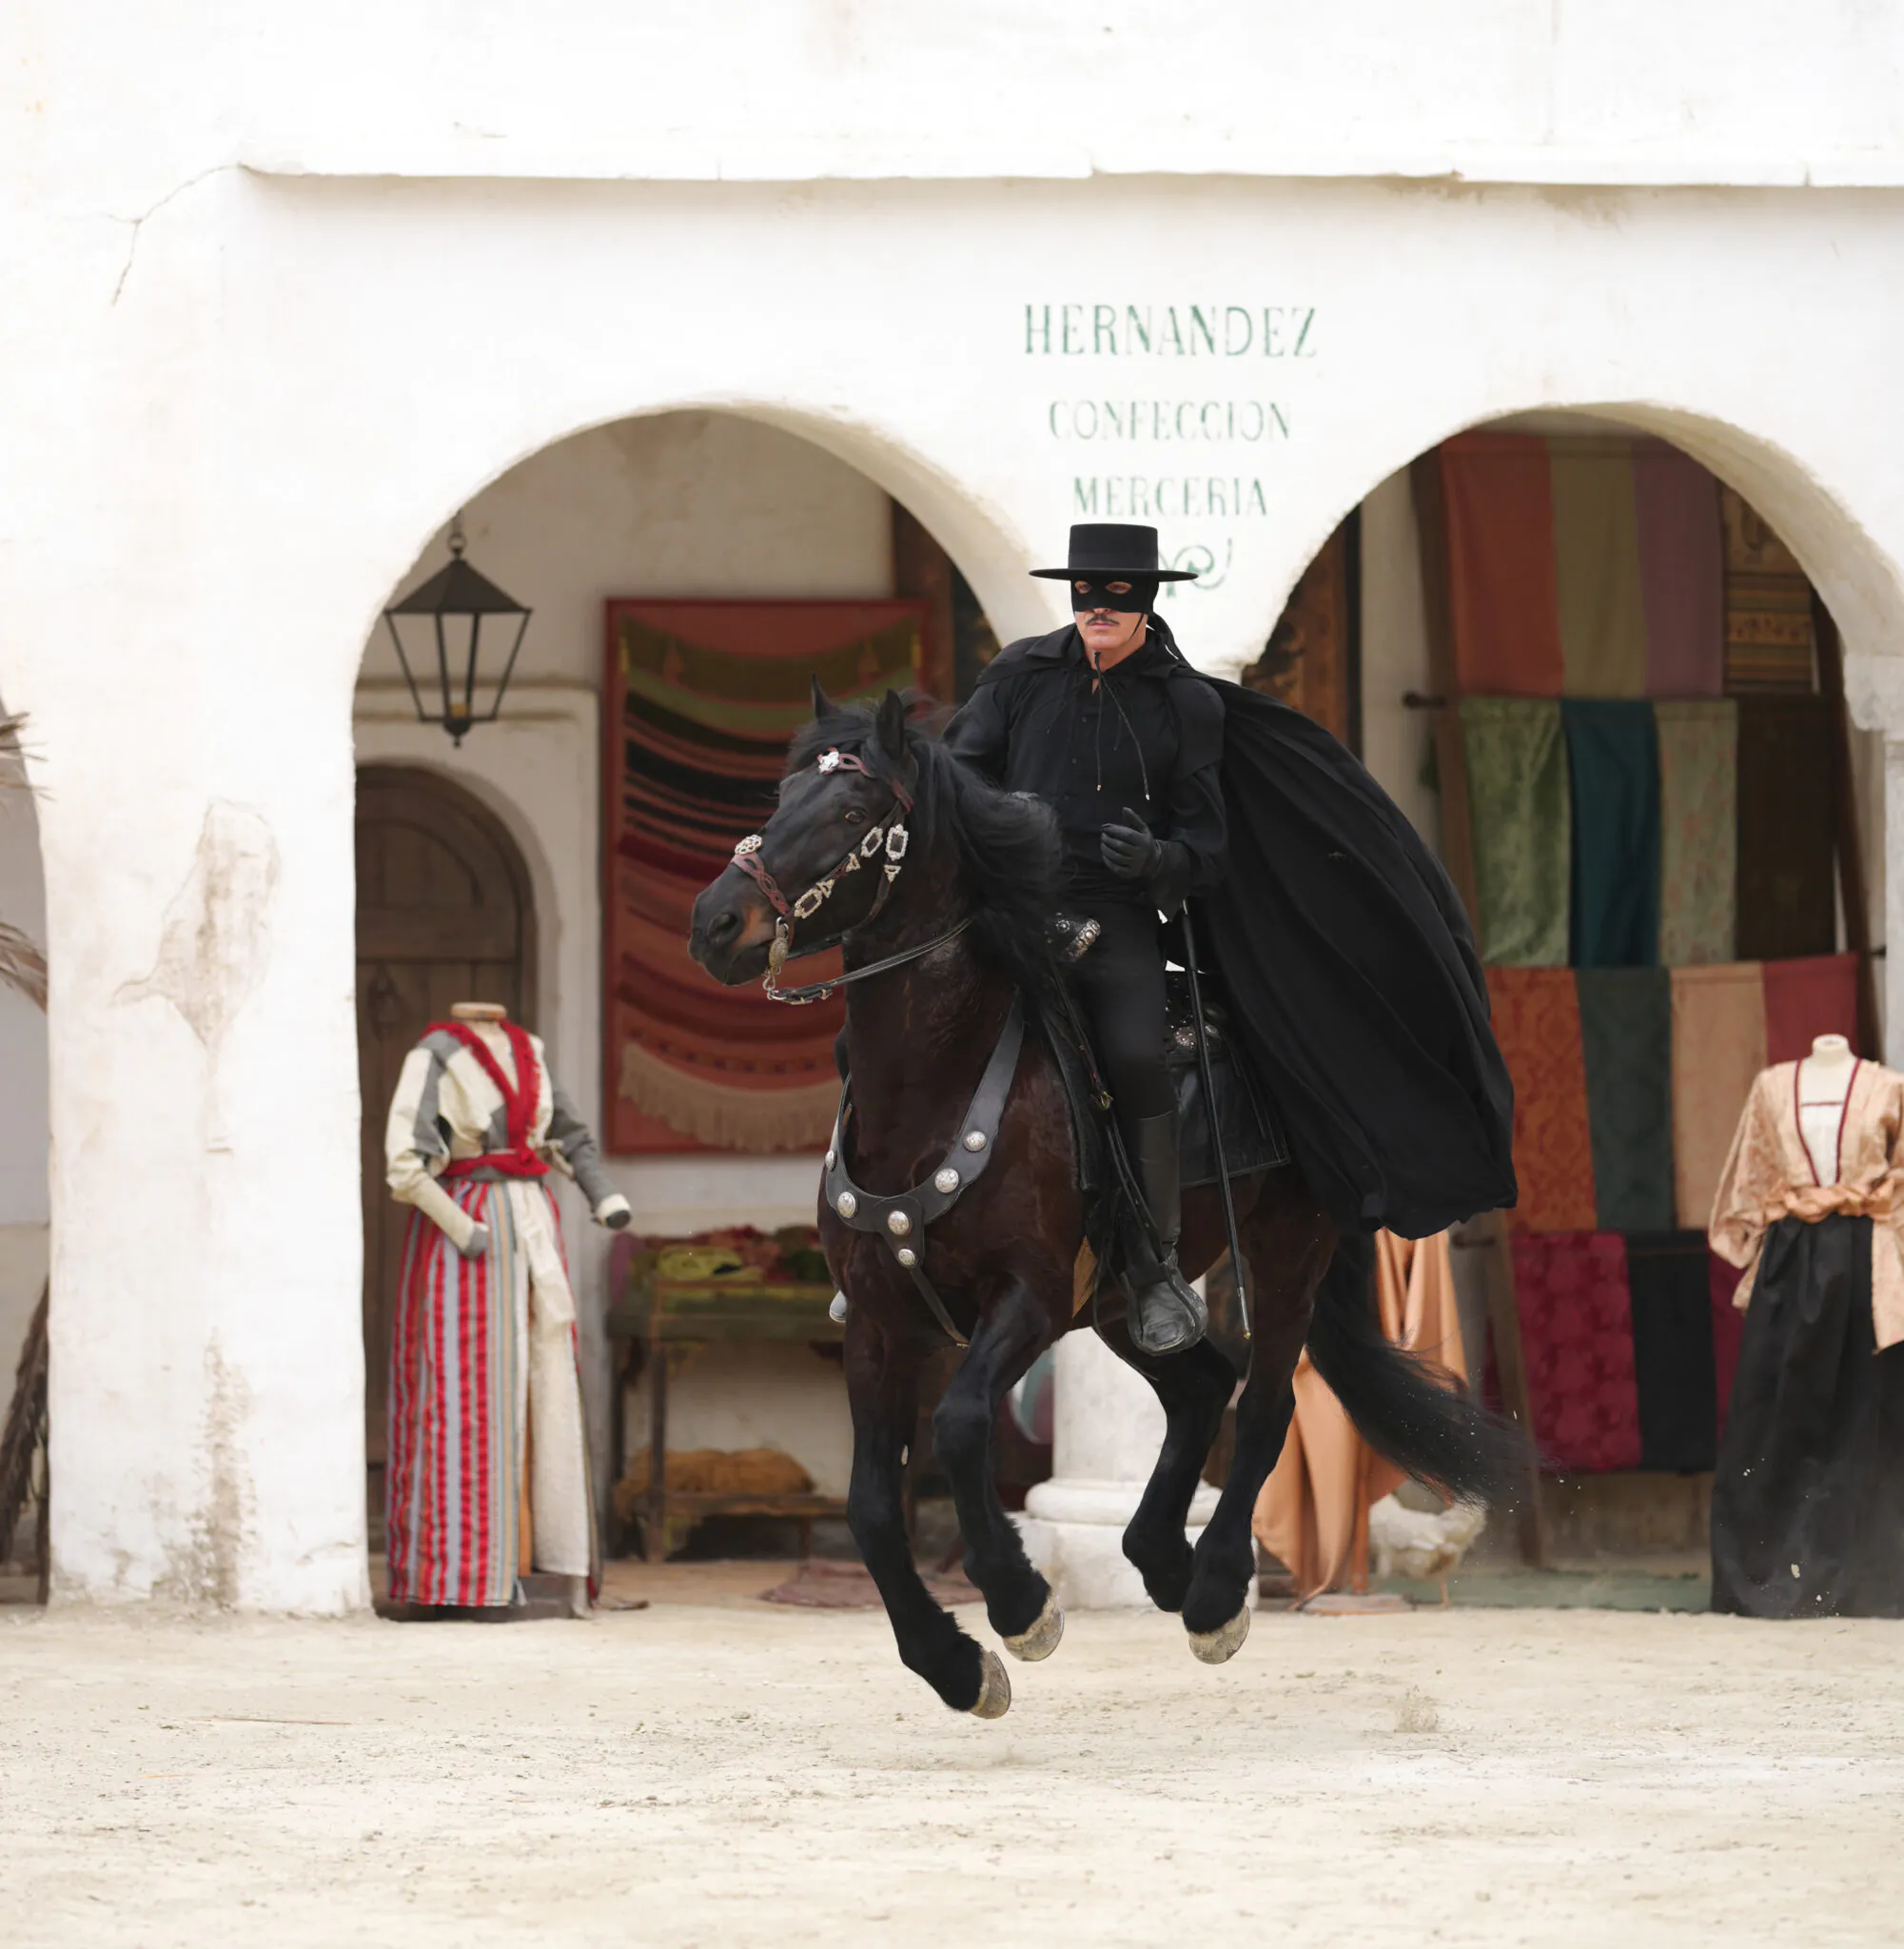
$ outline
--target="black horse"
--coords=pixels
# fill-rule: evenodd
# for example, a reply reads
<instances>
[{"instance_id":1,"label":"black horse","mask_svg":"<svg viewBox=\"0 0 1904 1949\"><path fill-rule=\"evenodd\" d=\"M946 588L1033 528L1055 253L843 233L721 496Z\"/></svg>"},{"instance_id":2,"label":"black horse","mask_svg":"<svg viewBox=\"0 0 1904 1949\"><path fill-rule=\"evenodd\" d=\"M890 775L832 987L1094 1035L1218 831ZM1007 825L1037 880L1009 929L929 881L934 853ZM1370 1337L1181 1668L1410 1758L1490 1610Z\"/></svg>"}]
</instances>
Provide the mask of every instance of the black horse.
<instances>
[{"instance_id":1,"label":"black horse","mask_svg":"<svg viewBox=\"0 0 1904 1949\"><path fill-rule=\"evenodd\" d=\"M952 1484L970 1577L1009 1651L1034 1660L1056 1648L1064 1618L1004 1510L990 1473L991 1436L1000 1402L1039 1353L1074 1326L1088 1323L1154 1388L1168 1417L1164 1446L1122 1545L1159 1607L1181 1613L1196 1656L1219 1664L1237 1650L1247 1631L1253 1503L1282 1447L1292 1411L1291 1374L1304 1345L1366 1439L1402 1467L1454 1495L1491 1496L1504 1481L1512 1434L1382 1337L1371 1298L1365 1240L1342 1240L1293 1166L1232 1180L1253 1303L1254 1337L1227 1483L1193 1551L1186 1537L1187 1514L1237 1376L1209 1341L1162 1358L1137 1351L1125 1330L1123 1304L1081 1308L1077 1275L1086 1225L1068 1096L1036 1016L1054 977L1046 941L1060 861L1054 823L1045 806L993 790L913 724L894 693L873 713L834 707L815 687L815 721L794 739L776 811L694 906L690 953L729 986L776 971L790 934L795 954L843 937L849 994L844 1040L854 1096L850 1165L855 1182L887 1197L926 1183L961 1139L966 1110L1019 994L1033 1010L985 1171L918 1238L932 1287L970 1348L932 1417L933 1446ZM848 1521L885 1604L902 1658L952 1708L996 1718L1011 1704L1006 1669L930 1595L913 1561L903 1517L902 1478L922 1366L947 1335L888 1239L850 1228L823 1199L818 1223L831 1271L847 1300L845 1365L854 1436ZM1181 1258L1187 1277L1203 1273L1225 1249L1215 1188L1186 1193Z\"/></svg>"}]
</instances>

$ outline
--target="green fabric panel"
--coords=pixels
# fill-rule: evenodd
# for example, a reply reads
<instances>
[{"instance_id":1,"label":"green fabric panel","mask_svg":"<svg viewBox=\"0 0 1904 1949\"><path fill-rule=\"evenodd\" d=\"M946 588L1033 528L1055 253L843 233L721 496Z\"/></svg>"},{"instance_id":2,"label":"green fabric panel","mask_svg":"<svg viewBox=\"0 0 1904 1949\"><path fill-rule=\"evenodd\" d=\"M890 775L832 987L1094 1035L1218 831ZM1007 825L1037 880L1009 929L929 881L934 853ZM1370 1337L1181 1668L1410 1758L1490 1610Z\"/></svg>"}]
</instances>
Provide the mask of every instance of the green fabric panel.
<instances>
[{"instance_id":1,"label":"green fabric panel","mask_svg":"<svg viewBox=\"0 0 1904 1949\"><path fill-rule=\"evenodd\" d=\"M1565 696L1603 699L1643 698L1646 693L1648 639L1636 506L1631 442L1623 438L1589 437L1550 440L1556 580Z\"/></svg>"},{"instance_id":2,"label":"green fabric panel","mask_svg":"<svg viewBox=\"0 0 1904 1949\"><path fill-rule=\"evenodd\" d=\"M1658 962L1660 847L1660 800L1657 728L1652 705L1642 700L1594 700L1567 699L1561 704L1572 792L1572 962L1579 967L1638 967Z\"/></svg>"},{"instance_id":3,"label":"green fabric panel","mask_svg":"<svg viewBox=\"0 0 1904 1949\"><path fill-rule=\"evenodd\" d=\"M1726 963L1735 959L1737 866L1737 704L1733 699L1656 704L1661 802L1659 960L1667 967Z\"/></svg>"},{"instance_id":4,"label":"green fabric panel","mask_svg":"<svg viewBox=\"0 0 1904 1949\"><path fill-rule=\"evenodd\" d=\"M1482 960L1500 966L1564 966L1568 960L1571 817L1567 757L1559 700L1467 698L1459 703L1466 763Z\"/></svg>"},{"instance_id":5,"label":"green fabric panel","mask_svg":"<svg viewBox=\"0 0 1904 1949\"><path fill-rule=\"evenodd\" d=\"M1671 976L1664 967L1579 970L1577 976L1599 1230L1620 1232L1672 1230L1676 1218L1672 1116Z\"/></svg>"}]
</instances>

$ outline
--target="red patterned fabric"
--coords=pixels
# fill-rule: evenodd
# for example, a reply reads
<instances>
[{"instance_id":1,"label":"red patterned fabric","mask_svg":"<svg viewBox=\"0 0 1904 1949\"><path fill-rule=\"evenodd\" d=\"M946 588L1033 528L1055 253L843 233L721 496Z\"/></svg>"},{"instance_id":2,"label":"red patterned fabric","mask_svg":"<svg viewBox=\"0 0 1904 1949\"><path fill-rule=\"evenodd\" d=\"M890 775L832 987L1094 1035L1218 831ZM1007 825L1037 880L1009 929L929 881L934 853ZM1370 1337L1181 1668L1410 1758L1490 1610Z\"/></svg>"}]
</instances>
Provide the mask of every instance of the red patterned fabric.
<instances>
[{"instance_id":1,"label":"red patterned fabric","mask_svg":"<svg viewBox=\"0 0 1904 1949\"><path fill-rule=\"evenodd\" d=\"M1640 1464L1641 1443L1624 1238L1618 1233L1576 1232L1517 1235L1512 1239L1516 1289L1535 1435L1545 1467L1569 1472L1635 1469Z\"/></svg>"},{"instance_id":2,"label":"red patterned fabric","mask_svg":"<svg viewBox=\"0 0 1904 1949\"><path fill-rule=\"evenodd\" d=\"M1722 1435L1743 1334L1745 1315L1731 1303L1743 1272L1712 1252L1708 1259L1717 1394L1718 1428Z\"/></svg>"},{"instance_id":3,"label":"red patterned fabric","mask_svg":"<svg viewBox=\"0 0 1904 1949\"><path fill-rule=\"evenodd\" d=\"M1830 1033L1843 1034L1855 1052L1859 1050L1857 1023L1857 955L1850 953L1765 962L1763 968L1768 1064L1800 1060L1810 1053L1814 1037Z\"/></svg>"},{"instance_id":4,"label":"red patterned fabric","mask_svg":"<svg viewBox=\"0 0 1904 1949\"><path fill-rule=\"evenodd\" d=\"M1506 1219L1512 1230L1534 1232L1592 1231L1598 1218L1580 1015L1574 974L1571 969L1491 968L1486 970L1495 1034L1508 1066L1515 1092L1513 1152L1520 1196Z\"/></svg>"}]
</instances>

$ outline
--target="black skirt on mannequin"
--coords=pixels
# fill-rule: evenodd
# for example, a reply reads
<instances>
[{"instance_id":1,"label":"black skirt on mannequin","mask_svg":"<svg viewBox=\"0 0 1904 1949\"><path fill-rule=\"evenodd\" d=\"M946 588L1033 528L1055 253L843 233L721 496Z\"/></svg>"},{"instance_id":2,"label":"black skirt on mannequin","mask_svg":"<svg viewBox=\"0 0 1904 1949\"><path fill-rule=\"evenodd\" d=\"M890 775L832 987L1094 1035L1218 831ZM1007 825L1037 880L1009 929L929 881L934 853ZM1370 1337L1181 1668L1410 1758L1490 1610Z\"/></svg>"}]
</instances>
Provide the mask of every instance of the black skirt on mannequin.
<instances>
[{"instance_id":1,"label":"black skirt on mannequin","mask_svg":"<svg viewBox=\"0 0 1904 1949\"><path fill-rule=\"evenodd\" d=\"M1768 1231L1745 1320L1740 1354L1718 1461L1711 1513L1712 1609L1763 1618L1904 1615L1904 1344L1875 1352L1871 1296L1872 1220L1833 1214L1814 1225L1788 1216Z\"/></svg>"}]
</instances>

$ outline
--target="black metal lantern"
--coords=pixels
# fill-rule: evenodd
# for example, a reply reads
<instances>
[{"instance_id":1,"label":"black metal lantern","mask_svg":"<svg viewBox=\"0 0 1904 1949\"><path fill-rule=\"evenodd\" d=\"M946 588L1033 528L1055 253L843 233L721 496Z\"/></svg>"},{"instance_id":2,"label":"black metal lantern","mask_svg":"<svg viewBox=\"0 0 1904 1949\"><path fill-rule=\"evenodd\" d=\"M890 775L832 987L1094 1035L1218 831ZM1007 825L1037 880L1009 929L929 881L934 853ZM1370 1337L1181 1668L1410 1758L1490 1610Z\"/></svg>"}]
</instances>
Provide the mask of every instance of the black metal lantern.
<instances>
[{"instance_id":1,"label":"black metal lantern","mask_svg":"<svg viewBox=\"0 0 1904 1949\"><path fill-rule=\"evenodd\" d=\"M458 746L472 725L496 720L532 613L488 580L463 559L465 543L459 516L447 538L451 560L446 566L383 612L421 721L442 724ZM425 671L433 655L442 709L434 711L425 705L398 619L407 619ZM516 623L497 678L480 675L481 631L485 618L503 618L491 638L510 638L509 618Z\"/></svg>"}]
</instances>

